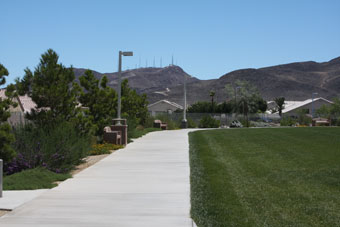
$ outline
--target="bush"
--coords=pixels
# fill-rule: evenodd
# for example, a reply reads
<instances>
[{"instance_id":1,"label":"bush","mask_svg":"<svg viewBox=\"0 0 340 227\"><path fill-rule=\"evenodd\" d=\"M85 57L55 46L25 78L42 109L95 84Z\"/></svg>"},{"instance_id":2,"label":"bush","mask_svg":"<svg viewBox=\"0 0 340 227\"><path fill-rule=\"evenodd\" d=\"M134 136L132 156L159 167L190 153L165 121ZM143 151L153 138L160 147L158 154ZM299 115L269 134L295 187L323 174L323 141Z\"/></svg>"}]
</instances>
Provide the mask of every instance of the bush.
<instances>
[{"instance_id":1,"label":"bush","mask_svg":"<svg viewBox=\"0 0 340 227\"><path fill-rule=\"evenodd\" d=\"M5 163L11 160L15 157L15 152L11 146L11 144L14 140L14 137L12 133L10 125L7 123L0 123L0 160L1 158L4 162Z\"/></svg>"},{"instance_id":2,"label":"bush","mask_svg":"<svg viewBox=\"0 0 340 227\"><path fill-rule=\"evenodd\" d=\"M89 153L91 155L97 155L106 154L110 154L112 150L117 150L123 147L122 145L111 144L107 143L102 143L104 144L98 144L92 145L91 149Z\"/></svg>"},{"instance_id":3,"label":"bush","mask_svg":"<svg viewBox=\"0 0 340 227\"><path fill-rule=\"evenodd\" d=\"M312 122L312 118L309 117L304 114L300 114L298 118L298 122L300 125L304 125L309 126Z\"/></svg>"},{"instance_id":4,"label":"bush","mask_svg":"<svg viewBox=\"0 0 340 227\"><path fill-rule=\"evenodd\" d=\"M297 122L296 120L290 117L283 117L280 122L280 126L292 126L296 124Z\"/></svg>"},{"instance_id":5,"label":"bush","mask_svg":"<svg viewBox=\"0 0 340 227\"><path fill-rule=\"evenodd\" d=\"M166 115L158 115L154 118L157 119L158 119L165 123L167 123L168 128L169 130L178 129L180 128L180 122L177 122L171 119Z\"/></svg>"},{"instance_id":6,"label":"bush","mask_svg":"<svg viewBox=\"0 0 340 227\"><path fill-rule=\"evenodd\" d=\"M218 128L220 125L220 121L215 119L208 115L204 116L200 121L199 126L201 128Z\"/></svg>"},{"instance_id":7,"label":"bush","mask_svg":"<svg viewBox=\"0 0 340 227\"><path fill-rule=\"evenodd\" d=\"M148 115L145 121L143 126L146 128L152 128L153 126L154 119L155 120L157 119L149 114Z\"/></svg>"},{"instance_id":8,"label":"bush","mask_svg":"<svg viewBox=\"0 0 340 227\"><path fill-rule=\"evenodd\" d=\"M73 168L73 167L81 162L82 158L88 154L90 147L90 139L86 136L81 136L75 129L73 124L64 121L53 128L45 128L37 127L31 124L26 124L28 125L18 127L13 130L16 140L13 145L18 155L10 162L4 165L5 172L8 174L12 174L24 170L42 166L56 173L67 172Z\"/></svg>"},{"instance_id":9,"label":"bush","mask_svg":"<svg viewBox=\"0 0 340 227\"><path fill-rule=\"evenodd\" d=\"M197 128L197 124L195 122L192 118L187 118L187 124L188 128Z\"/></svg>"}]
</instances>

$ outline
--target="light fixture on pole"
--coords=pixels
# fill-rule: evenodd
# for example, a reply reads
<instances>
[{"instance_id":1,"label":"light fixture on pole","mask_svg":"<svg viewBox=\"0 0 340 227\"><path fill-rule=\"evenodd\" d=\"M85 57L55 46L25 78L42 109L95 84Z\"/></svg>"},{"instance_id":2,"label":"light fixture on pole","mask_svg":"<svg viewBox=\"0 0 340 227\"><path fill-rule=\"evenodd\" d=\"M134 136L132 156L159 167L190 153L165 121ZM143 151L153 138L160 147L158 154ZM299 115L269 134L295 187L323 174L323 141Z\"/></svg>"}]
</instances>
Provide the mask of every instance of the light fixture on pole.
<instances>
[{"instance_id":1,"label":"light fixture on pole","mask_svg":"<svg viewBox=\"0 0 340 227\"><path fill-rule=\"evenodd\" d=\"M118 104L117 119L116 124L119 125L121 124L121 120L120 122L121 116L121 76L122 60L122 56L133 56L133 52L131 51L125 52L119 51L118 75Z\"/></svg>"},{"instance_id":2,"label":"light fixture on pole","mask_svg":"<svg viewBox=\"0 0 340 227\"><path fill-rule=\"evenodd\" d=\"M237 96L237 90L242 88L239 86L238 85L235 89L235 103L236 117L238 113L238 111L239 107L238 109Z\"/></svg>"},{"instance_id":3,"label":"light fixture on pole","mask_svg":"<svg viewBox=\"0 0 340 227\"><path fill-rule=\"evenodd\" d=\"M186 112L187 103L185 102L187 102L186 97L186 76L184 76L184 102L183 115L182 126L181 124L182 128L187 128L187 125Z\"/></svg>"},{"instance_id":4,"label":"light fixture on pole","mask_svg":"<svg viewBox=\"0 0 340 227\"><path fill-rule=\"evenodd\" d=\"M318 93L312 93L312 115L311 113L312 117L313 119L314 117L314 95L318 95Z\"/></svg>"}]
</instances>

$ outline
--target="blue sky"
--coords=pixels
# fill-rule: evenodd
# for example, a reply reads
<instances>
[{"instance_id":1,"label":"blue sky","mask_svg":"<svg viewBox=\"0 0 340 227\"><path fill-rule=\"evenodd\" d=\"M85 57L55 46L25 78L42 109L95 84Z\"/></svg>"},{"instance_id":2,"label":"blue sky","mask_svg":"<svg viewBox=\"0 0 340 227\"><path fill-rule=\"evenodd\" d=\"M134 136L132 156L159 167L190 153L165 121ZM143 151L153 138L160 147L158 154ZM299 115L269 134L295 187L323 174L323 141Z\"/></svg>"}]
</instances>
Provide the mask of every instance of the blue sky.
<instances>
[{"instance_id":1,"label":"blue sky","mask_svg":"<svg viewBox=\"0 0 340 227\"><path fill-rule=\"evenodd\" d=\"M153 59L156 58L156 66L160 66L160 57L164 66L170 64L172 54L176 63L188 73L201 79L217 78L228 72L243 68L256 68L292 62L312 60L322 62L340 56L340 0L286 0L282 1L268 0L201 1L179 0L166 1L138 0L105 1L67 0L50 1L30 0L0 0L0 61L10 72L9 82L18 77L22 77L24 68L28 67L32 70L38 64L40 55L50 47L60 55L60 60L64 65L92 69L103 73L117 71L117 58L119 50L134 50L134 57L124 57L124 69L137 67L141 58L141 66L145 67L147 61L149 66L153 66Z\"/></svg>"}]
</instances>

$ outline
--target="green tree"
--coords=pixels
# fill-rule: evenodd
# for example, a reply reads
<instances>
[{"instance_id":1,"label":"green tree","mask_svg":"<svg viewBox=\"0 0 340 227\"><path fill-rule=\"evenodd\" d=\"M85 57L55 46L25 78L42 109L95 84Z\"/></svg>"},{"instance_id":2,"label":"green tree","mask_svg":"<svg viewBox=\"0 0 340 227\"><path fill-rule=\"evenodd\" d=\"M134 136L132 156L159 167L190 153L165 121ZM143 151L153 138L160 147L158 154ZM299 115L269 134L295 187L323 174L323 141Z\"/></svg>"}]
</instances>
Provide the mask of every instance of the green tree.
<instances>
[{"instance_id":1,"label":"green tree","mask_svg":"<svg viewBox=\"0 0 340 227\"><path fill-rule=\"evenodd\" d=\"M7 120L10 116L9 107L14 104L13 103L10 98L1 98L0 96L0 159L1 159L5 162L9 161L10 160L15 156L15 152L11 146L11 143L14 142L14 136L12 133L10 125L7 122ZM6 83L6 79L5 77L9 75L8 71L1 63L0 66L0 85L2 85ZM6 92L6 96L8 97L10 96L9 92Z\"/></svg>"},{"instance_id":2,"label":"green tree","mask_svg":"<svg viewBox=\"0 0 340 227\"><path fill-rule=\"evenodd\" d=\"M282 110L284 109L284 105L285 99L284 97L278 97L274 99L275 102L278 108L279 114L281 117L282 115Z\"/></svg>"},{"instance_id":3,"label":"green tree","mask_svg":"<svg viewBox=\"0 0 340 227\"><path fill-rule=\"evenodd\" d=\"M220 113L231 113L233 109L233 106L231 102L224 102L222 103L217 105L217 112Z\"/></svg>"},{"instance_id":4,"label":"green tree","mask_svg":"<svg viewBox=\"0 0 340 227\"><path fill-rule=\"evenodd\" d=\"M234 112L239 112L248 115L248 113L256 113L259 111L263 112L265 111L267 107L264 103L265 102L261 96L258 90L255 86L251 84L247 81L236 80L234 83L230 83L225 86L225 88L227 92L228 97L232 100L234 100Z\"/></svg>"},{"instance_id":5,"label":"green tree","mask_svg":"<svg viewBox=\"0 0 340 227\"><path fill-rule=\"evenodd\" d=\"M79 111L77 98L79 93L79 86L74 81L75 77L72 67L68 68L59 63L58 62L59 57L56 52L50 49L41 56L40 62L33 73L28 69L25 70L25 74L23 80L17 80L17 88L20 94L27 93L36 104L36 109L31 110L31 113L27 114L27 118L33 121L38 125L43 126L54 125L61 121L69 121L77 115Z\"/></svg>"},{"instance_id":6,"label":"green tree","mask_svg":"<svg viewBox=\"0 0 340 227\"><path fill-rule=\"evenodd\" d=\"M134 120L136 124L140 124L144 125L146 121L148 115L148 111L147 106L148 105L147 98L146 94L139 95L135 90L130 88L128 84L128 80L123 80L122 85L122 101L121 99L122 105L122 116L123 116L127 117L130 122Z\"/></svg>"},{"instance_id":7,"label":"green tree","mask_svg":"<svg viewBox=\"0 0 340 227\"><path fill-rule=\"evenodd\" d=\"M317 116L323 117L325 118L329 118L331 114L331 106L329 105L323 105L318 109L316 111Z\"/></svg>"},{"instance_id":8,"label":"green tree","mask_svg":"<svg viewBox=\"0 0 340 227\"><path fill-rule=\"evenodd\" d=\"M335 98L333 101L333 103L330 107L330 113L334 116L340 117L340 100L339 98Z\"/></svg>"},{"instance_id":9,"label":"green tree","mask_svg":"<svg viewBox=\"0 0 340 227\"><path fill-rule=\"evenodd\" d=\"M260 98L258 98L257 102L258 110L259 112L264 113L267 109L268 108L267 103L261 96Z\"/></svg>"},{"instance_id":10,"label":"green tree","mask_svg":"<svg viewBox=\"0 0 340 227\"><path fill-rule=\"evenodd\" d=\"M92 121L95 127L95 134L100 137L103 133L104 127L111 124L112 119L116 116L117 100L117 96L115 90L107 86L108 81L106 75L99 81L93 74L92 70L86 70L84 74L79 78L81 87L83 88L79 99L83 106L88 109L87 115L91 116Z\"/></svg>"}]
</instances>

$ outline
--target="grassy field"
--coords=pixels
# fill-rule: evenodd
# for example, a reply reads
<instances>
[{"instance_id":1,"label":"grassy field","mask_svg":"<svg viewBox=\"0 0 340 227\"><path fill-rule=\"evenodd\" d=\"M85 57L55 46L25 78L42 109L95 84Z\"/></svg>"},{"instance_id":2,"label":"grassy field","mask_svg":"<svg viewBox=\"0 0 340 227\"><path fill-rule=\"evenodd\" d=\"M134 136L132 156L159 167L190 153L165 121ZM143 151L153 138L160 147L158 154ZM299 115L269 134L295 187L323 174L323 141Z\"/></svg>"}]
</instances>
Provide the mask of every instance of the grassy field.
<instances>
[{"instance_id":1,"label":"grassy field","mask_svg":"<svg viewBox=\"0 0 340 227\"><path fill-rule=\"evenodd\" d=\"M5 176L3 180L3 190L29 190L47 188L52 188L56 186L55 182L59 181L63 181L72 176L69 174L58 174L50 171L44 168L34 168L36 169L25 170L21 172L13 174L14 175Z\"/></svg>"},{"instance_id":2,"label":"grassy field","mask_svg":"<svg viewBox=\"0 0 340 227\"><path fill-rule=\"evenodd\" d=\"M226 226L320 226L340 226L340 128L278 128L274 129L232 129L190 132L191 199L191 214L198 226L209 226L213 227Z\"/></svg>"}]
</instances>

